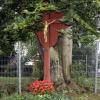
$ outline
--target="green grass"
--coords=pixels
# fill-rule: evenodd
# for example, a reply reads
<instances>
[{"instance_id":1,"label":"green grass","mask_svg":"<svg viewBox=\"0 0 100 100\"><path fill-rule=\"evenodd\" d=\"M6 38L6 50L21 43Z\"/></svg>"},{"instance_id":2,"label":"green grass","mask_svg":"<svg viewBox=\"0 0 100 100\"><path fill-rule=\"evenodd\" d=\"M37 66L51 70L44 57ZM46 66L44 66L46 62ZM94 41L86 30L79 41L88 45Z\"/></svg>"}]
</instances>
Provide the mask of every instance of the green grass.
<instances>
[{"instance_id":1,"label":"green grass","mask_svg":"<svg viewBox=\"0 0 100 100\"><path fill-rule=\"evenodd\" d=\"M95 82L93 77L83 77L79 76L81 77L76 77L72 79L74 82L77 82L75 83L82 87L87 88L88 88L89 91L93 92Z\"/></svg>"},{"instance_id":2,"label":"green grass","mask_svg":"<svg viewBox=\"0 0 100 100\"><path fill-rule=\"evenodd\" d=\"M44 95L34 95L30 93L24 93L21 95L20 95L16 93L14 94L13 95L1 98L0 100L100 100L100 95L90 94L83 94L71 95L71 96L61 93L46 94Z\"/></svg>"},{"instance_id":3,"label":"green grass","mask_svg":"<svg viewBox=\"0 0 100 100\"><path fill-rule=\"evenodd\" d=\"M72 96L72 100L100 100L100 94L80 94L82 95Z\"/></svg>"},{"instance_id":4,"label":"green grass","mask_svg":"<svg viewBox=\"0 0 100 100\"><path fill-rule=\"evenodd\" d=\"M87 93L83 94L79 94L75 95L72 93L71 95L67 95L66 93L66 96L62 94L65 94L63 93L55 93L52 95L47 94L44 96L39 96L41 95L35 96L29 93L23 93L22 95L18 95L18 94L14 92L16 94L11 94L11 96L8 96L6 93L6 92L2 93L1 93L0 100L100 100L100 95L96 95L88 93L86 94ZM10 84L11 86L14 85L17 87L18 85L18 77L0 77L0 91L2 92L2 89L4 92L4 88L6 91L6 88L5 87ZM80 78L79 77L78 84L85 86L87 86L92 87L93 79L91 78L82 78L84 77ZM32 77L22 77L22 87L25 88L26 88L28 84L34 80L34 78ZM68 99L65 99L66 98Z\"/></svg>"},{"instance_id":5,"label":"green grass","mask_svg":"<svg viewBox=\"0 0 100 100\"><path fill-rule=\"evenodd\" d=\"M14 85L18 84L18 77L0 77L0 85L12 84L16 84ZM28 84L34 80L32 77L22 77L22 85L24 86Z\"/></svg>"},{"instance_id":6,"label":"green grass","mask_svg":"<svg viewBox=\"0 0 100 100\"><path fill-rule=\"evenodd\" d=\"M40 95L34 95L30 93L23 93L22 95L14 94L10 96L2 98L0 100L72 100L69 96L57 93L50 94Z\"/></svg>"},{"instance_id":7,"label":"green grass","mask_svg":"<svg viewBox=\"0 0 100 100\"><path fill-rule=\"evenodd\" d=\"M5 97L12 94L17 92L18 90L18 77L0 77L0 100L1 100L2 97ZM22 77L22 90L25 91L26 91L28 84L30 84L34 79L31 77ZM5 100L6 100L6 99L5 98Z\"/></svg>"}]
</instances>

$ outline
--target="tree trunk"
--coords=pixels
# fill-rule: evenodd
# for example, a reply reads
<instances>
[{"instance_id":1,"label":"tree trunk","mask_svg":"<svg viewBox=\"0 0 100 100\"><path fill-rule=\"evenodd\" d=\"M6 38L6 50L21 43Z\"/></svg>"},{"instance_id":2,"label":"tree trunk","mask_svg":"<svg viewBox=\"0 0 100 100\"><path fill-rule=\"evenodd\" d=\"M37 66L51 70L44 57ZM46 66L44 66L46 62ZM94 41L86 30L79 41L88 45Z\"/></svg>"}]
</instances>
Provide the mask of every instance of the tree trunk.
<instances>
[{"instance_id":1,"label":"tree trunk","mask_svg":"<svg viewBox=\"0 0 100 100\"><path fill-rule=\"evenodd\" d=\"M64 83L63 75L62 72L62 68L60 63L58 50L59 49L51 47L50 50L50 55L51 59L50 57L51 61L51 76L52 80L56 85L60 85L60 84Z\"/></svg>"},{"instance_id":2,"label":"tree trunk","mask_svg":"<svg viewBox=\"0 0 100 100\"><path fill-rule=\"evenodd\" d=\"M66 34L68 35L64 35L64 37L60 39L61 45L61 52L62 64L63 74L65 82L68 83L70 82L70 67L72 63L72 40L70 36L71 35Z\"/></svg>"},{"instance_id":3,"label":"tree trunk","mask_svg":"<svg viewBox=\"0 0 100 100\"><path fill-rule=\"evenodd\" d=\"M57 88L55 89L60 90L62 90L66 88L69 84L67 83L70 83L70 67L72 63L72 40L71 36L72 30L70 26L69 29L68 27L64 34L62 32L62 37L59 38L59 41L58 41L56 46L55 47L51 47L50 50L50 59L51 65L50 63L51 78Z\"/></svg>"},{"instance_id":4,"label":"tree trunk","mask_svg":"<svg viewBox=\"0 0 100 100\"><path fill-rule=\"evenodd\" d=\"M53 49L53 46L50 50L51 54L51 73L52 81L58 85L62 84L63 83L67 83L67 85L70 81L70 67L72 63L72 39L70 34L68 33L72 33L72 31L70 28L66 30L66 33L68 34L65 34L61 37L60 38L58 43L55 49L54 47ZM59 51L58 53L58 49L57 47L59 47Z\"/></svg>"}]
</instances>

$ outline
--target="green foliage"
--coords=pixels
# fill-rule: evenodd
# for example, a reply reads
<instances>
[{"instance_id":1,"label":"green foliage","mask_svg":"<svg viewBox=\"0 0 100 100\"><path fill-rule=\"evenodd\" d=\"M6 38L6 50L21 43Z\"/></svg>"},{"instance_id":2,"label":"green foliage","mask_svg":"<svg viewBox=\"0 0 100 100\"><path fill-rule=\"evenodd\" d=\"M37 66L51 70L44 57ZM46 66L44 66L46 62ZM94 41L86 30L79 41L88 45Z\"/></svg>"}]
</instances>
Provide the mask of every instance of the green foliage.
<instances>
[{"instance_id":1,"label":"green foliage","mask_svg":"<svg viewBox=\"0 0 100 100\"><path fill-rule=\"evenodd\" d=\"M72 66L71 69L72 67L71 72L72 77L76 76L74 77L78 78L80 76L85 77L86 76L85 67L85 63L81 61L78 62L80 63L75 62Z\"/></svg>"},{"instance_id":2,"label":"green foliage","mask_svg":"<svg viewBox=\"0 0 100 100\"><path fill-rule=\"evenodd\" d=\"M3 30L6 31L10 31L15 30L22 29L26 28L31 25L32 27L32 24L37 24L33 22L36 21L40 19L41 17L40 16L42 12L53 10L56 10L56 7L52 4L46 3L41 0L40 2L36 2L33 6L30 7L32 8L28 7L28 9L24 9L22 12L22 14L15 16L13 24L12 22L11 25L7 25L7 27ZM29 10L32 9L33 8L33 10Z\"/></svg>"},{"instance_id":3,"label":"green foliage","mask_svg":"<svg viewBox=\"0 0 100 100\"><path fill-rule=\"evenodd\" d=\"M11 21L14 17L14 12L11 8L11 7L8 6L4 3L6 2L0 1L1 5L0 3L1 8L0 13L0 46L1 54L0 55L6 55L10 54L13 50L13 45L9 45L12 44L13 44L14 41L16 37L14 37L12 35L16 36L15 35L14 33L7 32L3 32L3 30L6 25L8 21L8 19L10 23Z\"/></svg>"},{"instance_id":4,"label":"green foliage","mask_svg":"<svg viewBox=\"0 0 100 100\"><path fill-rule=\"evenodd\" d=\"M38 45L37 38L35 34L36 33L30 32L28 32L29 36L28 35L26 45L28 49L28 52L26 58L28 59L33 57L33 55L36 56L39 51L39 47L36 45Z\"/></svg>"},{"instance_id":5,"label":"green foliage","mask_svg":"<svg viewBox=\"0 0 100 100\"><path fill-rule=\"evenodd\" d=\"M56 93L52 94L38 95L33 95L29 93L24 93L21 95L15 94L9 97L6 97L6 100L71 100L69 97L63 94ZM1 98L1 100L5 100L5 98Z\"/></svg>"},{"instance_id":6,"label":"green foliage","mask_svg":"<svg viewBox=\"0 0 100 100\"><path fill-rule=\"evenodd\" d=\"M87 92L92 91L93 91L94 84L93 79L93 77L88 77L86 71L85 70L86 64L85 66L84 62L80 61L79 63L75 62L74 63L71 68L71 72L72 80L73 80L81 87L85 89L87 90L85 91L89 91Z\"/></svg>"},{"instance_id":7,"label":"green foliage","mask_svg":"<svg viewBox=\"0 0 100 100\"><path fill-rule=\"evenodd\" d=\"M99 37L100 37L100 33L99 35L100 32L97 32L98 28L97 30L97 24L96 26L97 21L96 17L98 13L100 10L100 2L96 0L61 0L61 3L58 3L57 6L62 10L64 10L65 14L64 20L66 24L72 25L73 27L72 26L73 32L73 37L74 43L76 43L80 41L80 43L84 43L84 44L86 43L87 44L95 40ZM62 5L64 6L61 6Z\"/></svg>"},{"instance_id":8,"label":"green foliage","mask_svg":"<svg viewBox=\"0 0 100 100\"><path fill-rule=\"evenodd\" d=\"M16 93L17 94L13 94L13 95L9 97L1 98L0 100L91 100L89 99L94 100L99 100L100 96L100 95L88 94L73 95L70 97L66 95L66 96L61 93L56 93L51 95L47 94L43 96L42 95L38 95L36 96L29 93L24 93L21 95L20 95Z\"/></svg>"},{"instance_id":9,"label":"green foliage","mask_svg":"<svg viewBox=\"0 0 100 100\"><path fill-rule=\"evenodd\" d=\"M50 0L50 3L46 2L43 2L43 0L19 0L21 1L15 0L5 0L0 3L0 4L2 8L0 11L0 39L1 37L0 41L1 45L0 44L1 54L8 54L12 52L13 52L13 45L15 41L21 40L26 41L28 38L30 34L28 33L34 32L31 34L33 34L42 28L43 28L41 24L41 15L46 12L53 10L63 10L65 14L65 16L64 21L68 24L72 25L73 27L73 40L75 41L79 41L82 43L88 43L92 41L93 41L99 37L99 33L97 32L96 25L96 17L94 17L98 14L100 6L99 1L95 0L80 0L82 1L76 0ZM31 39L31 37L29 38Z\"/></svg>"},{"instance_id":10,"label":"green foliage","mask_svg":"<svg viewBox=\"0 0 100 100\"><path fill-rule=\"evenodd\" d=\"M35 26L41 26L39 25L41 18L41 14L46 11L54 10L57 8L52 4L46 3L41 0L19 0L21 1L15 0L5 0L1 2L0 3L1 7L0 12L0 46L1 54L4 55L4 54L6 55L10 55L10 53L14 51L13 48L14 43L19 40L26 41L30 39L30 34L28 33L31 33L35 31L35 33L38 28L38 27Z\"/></svg>"}]
</instances>

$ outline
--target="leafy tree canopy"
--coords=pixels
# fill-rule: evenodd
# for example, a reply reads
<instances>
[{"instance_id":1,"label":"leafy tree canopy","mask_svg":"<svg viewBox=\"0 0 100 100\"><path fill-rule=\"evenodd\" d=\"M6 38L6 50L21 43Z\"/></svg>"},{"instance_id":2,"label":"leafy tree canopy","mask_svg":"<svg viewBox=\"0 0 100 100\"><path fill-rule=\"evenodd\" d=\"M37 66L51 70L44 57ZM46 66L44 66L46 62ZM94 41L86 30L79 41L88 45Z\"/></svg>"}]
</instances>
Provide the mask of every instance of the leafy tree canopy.
<instances>
[{"instance_id":1,"label":"leafy tree canopy","mask_svg":"<svg viewBox=\"0 0 100 100\"><path fill-rule=\"evenodd\" d=\"M13 51L13 46L14 42L20 40L25 41L29 39L33 36L35 35L31 35L39 28L36 27L42 27L39 25L41 17L41 14L43 11L54 10L57 8L53 5L48 3L45 3L41 0L19 0L21 1L17 0L2 0L0 3L0 8L1 6L0 13L0 39L1 37L0 41L0 45L1 53L4 53L9 55L10 52ZM39 24L36 24L37 23Z\"/></svg>"},{"instance_id":2,"label":"leafy tree canopy","mask_svg":"<svg viewBox=\"0 0 100 100\"><path fill-rule=\"evenodd\" d=\"M50 2L43 2L43 0L5 0L1 0L0 3L0 46L1 52L7 53L9 54L13 49L13 45L15 41L21 40L25 41L31 39L33 33L42 28L41 20L41 16L43 12L54 10L59 10L64 11L65 15L63 19L62 17L62 21L73 26L73 39L76 43L78 41L86 44L94 40L98 37L99 37L99 33L97 31L96 25L97 21L96 17L100 11L100 1L98 0L47 0Z\"/></svg>"},{"instance_id":3,"label":"leafy tree canopy","mask_svg":"<svg viewBox=\"0 0 100 100\"><path fill-rule=\"evenodd\" d=\"M92 42L97 38L99 37L100 33L100 32L97 32L98 28L97 30L97 15L99 14L100 10L100 1L98 0L61 0L63 5L63 9L65 9L66 18L65 16L66 23L68 23L72 25L73 27L73 32L74 42L78 42L79 41L85 44Z\"/></svg>"}]
</instances>

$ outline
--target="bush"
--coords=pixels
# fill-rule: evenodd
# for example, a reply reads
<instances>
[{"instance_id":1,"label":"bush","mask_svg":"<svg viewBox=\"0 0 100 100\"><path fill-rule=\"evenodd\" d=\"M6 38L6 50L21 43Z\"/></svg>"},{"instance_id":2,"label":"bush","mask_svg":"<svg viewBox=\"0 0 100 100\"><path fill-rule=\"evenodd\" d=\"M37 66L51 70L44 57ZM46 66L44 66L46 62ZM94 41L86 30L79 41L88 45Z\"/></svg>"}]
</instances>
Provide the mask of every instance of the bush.
<instances>
[{"instance_id":1,"label":"bush","mask_svg":"<svg viewBox=\"0 0 100 100\"><path fill-rule=\"evenodd\" d=\"M93 87L94 89L93 84L93 78L95 77L90 77L87 75L85 67L86 67L83 62L77 63L78 62L74 62L74 63L71 67L71 76L73 81L77 83L80 87L84 88L85 90L89 92L93 91Z\"/></svg>"},{"instance_id":2,"label":"bush","mask_svg":"<svg viewBox=\"0 0 100 100\"><path fill-rule=\"evenodd\" d=\"M22 95L18 95L17 93L15 94L14 94L11 96L0 99L1 100L73 100L71 98L63 94L59 93L48 94L40 95L34 95L30 93L25 93Z\"/></svg>"},{"instance_id":3,"label":"bush","mask_svg":"<svg viewBox=\"0 0 100 100\"><path fill-rule=\"evenodd\" d=\"M40 81L36 80L38 81L33 82L28 86L28 90L34 94L41 94L50 93L54 91L53 83L47 80Z\"/></svg>"}]
</instances>

